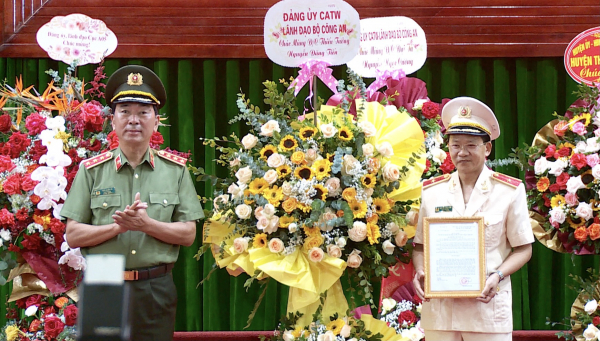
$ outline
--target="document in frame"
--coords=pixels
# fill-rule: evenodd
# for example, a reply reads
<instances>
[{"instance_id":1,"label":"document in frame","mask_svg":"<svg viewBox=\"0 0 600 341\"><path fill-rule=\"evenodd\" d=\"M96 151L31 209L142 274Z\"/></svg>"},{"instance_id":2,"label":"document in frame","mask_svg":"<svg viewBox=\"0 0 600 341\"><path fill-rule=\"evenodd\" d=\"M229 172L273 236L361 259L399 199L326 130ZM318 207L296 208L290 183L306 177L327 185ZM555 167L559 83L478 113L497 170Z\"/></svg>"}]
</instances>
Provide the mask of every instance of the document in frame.
<instances>
[{"instance_id":1,"label":"document in frame","mask_svg":"<svg viewBox=\"0 0 600 341\"><path fill-rule=\"evenodd\" d=\"M425 298L466 298L479 296L485 285L486 276L485 257L485 246L483 217L456 218L452 217L426 217L424 221L424 255L425 277Z\"/></svg>"}]
</instances>

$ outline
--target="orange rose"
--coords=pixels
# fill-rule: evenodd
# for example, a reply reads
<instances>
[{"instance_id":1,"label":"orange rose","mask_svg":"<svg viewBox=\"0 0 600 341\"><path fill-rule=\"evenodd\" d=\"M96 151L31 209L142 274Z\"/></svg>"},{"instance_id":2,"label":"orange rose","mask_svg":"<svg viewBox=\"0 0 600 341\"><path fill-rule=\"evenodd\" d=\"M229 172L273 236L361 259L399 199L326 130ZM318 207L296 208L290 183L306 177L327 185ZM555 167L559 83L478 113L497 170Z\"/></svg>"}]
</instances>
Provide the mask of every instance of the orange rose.
<instances>
[{"instance_id":1,"label":"orange rose","mask_svg":"<svg viewBox=\"0 0 600 341\"><path fill-rule=\"evenodd\" d=\"M575 230L574 235L577 240L583 243L584 242L586 241L588 236L588 232L585 226L580 226Z\"/></svg>"},{"instance_id":2,"label":"orange rose","mask_svg":"<svg viewBox=\"0 0 600 341\"><path fill-rule=\"evenodd\" d=\"M354 200L354 199L356 196L356 189L353 187L349 187L343 190L345 191L342 192L342 196L347 202Z\"/></svg>"},{"instance_id":3,"label":"orange rose","mask_svg":"<svg viewBox=\"0 0 600 341\"><path fill-rule=\"evenodd\" d=\"M291 157L291 161L295 164L300 165L304 163L305 159L305 154L301 151L297 151L293 153Z\"/></svg>"},{"instance_id":4,"label":"orange rose","mask_svg":"<svg viewBox=\"0 0 600 341\"><path fill-rule=\"evenodd\" d=\"M557 136L561 137L564 136L565 133L569 127L567 121L559 121L554 127L554 132Z\"/></svg>"},{"instance_id":5,"label":"orange rose","mask_svg":"<svg viewBox=\"0 0 600 341\"><path fill-rule=\"evenodd\" d=\"M540 178L536 185L539 192L545 192L549 187L550 182L548 178L547 177L543 177L541 178Z\"/></svg>"},{"instance_id":6,"label":"orange rose","mask_svg":"<svg viewBox=\"0 0 600 341\"><path fill-rule=\"evenodd\" d=\"M68 303L68 298L64 297L58 297L54 302L55 306L61 309Z\"/></svg>"},{"instance_id":7,"label":"orange rose","mask_svg":"<svg viewBox=\"0 0 600 341\"><path fill-rule=\"evenodd\" d=\"M282 207L288 214L294 211L297 207L297 200L294 198L288 198L282 203Z\"/></svg>"},{"instance_id":8,"label":"orange rose","mask_svg":"<svg viewBox=\"0 0 600 341\"><path fill-rule=\"evenodd\" d=\"M336 212L336 216L339 218L343 217L344 216L344 212L343 210L339 210ZM599 203L599 208L600 206L600 201Z\"/></svg>"},{"instance_id":9,"label":"orange rose","mask_svg":"<svg viewBox=\"0 0 600 341\"><path fill-rule=\"evenodd\" d=\"M596 240L600 238L600 224L596 223L594 223L588 227L587 231L589 235L591 240Z\"/></svg>"}]
</instances>

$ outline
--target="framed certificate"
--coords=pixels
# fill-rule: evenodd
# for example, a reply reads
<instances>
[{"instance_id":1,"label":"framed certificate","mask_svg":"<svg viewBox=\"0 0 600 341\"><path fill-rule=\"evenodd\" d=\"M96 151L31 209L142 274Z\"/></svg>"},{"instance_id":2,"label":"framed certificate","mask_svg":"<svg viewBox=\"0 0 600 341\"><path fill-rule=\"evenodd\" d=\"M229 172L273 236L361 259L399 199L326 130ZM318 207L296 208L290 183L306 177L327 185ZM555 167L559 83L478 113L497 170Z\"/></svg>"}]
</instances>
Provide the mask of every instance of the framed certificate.
<instances>
[{"instance_id":1,"label":"framed certificate","mask_svg":"<svg viewBox=\"0 0 600 341\"><path fill-rule=\"evenodd\" d=\"M480 295L485 285L486 277L484 228L483 217L460 217L456 218L450 217L426 217L423 222L424 240L425 298L461 298L476 297Z\"/></svg>"}]
</instances>

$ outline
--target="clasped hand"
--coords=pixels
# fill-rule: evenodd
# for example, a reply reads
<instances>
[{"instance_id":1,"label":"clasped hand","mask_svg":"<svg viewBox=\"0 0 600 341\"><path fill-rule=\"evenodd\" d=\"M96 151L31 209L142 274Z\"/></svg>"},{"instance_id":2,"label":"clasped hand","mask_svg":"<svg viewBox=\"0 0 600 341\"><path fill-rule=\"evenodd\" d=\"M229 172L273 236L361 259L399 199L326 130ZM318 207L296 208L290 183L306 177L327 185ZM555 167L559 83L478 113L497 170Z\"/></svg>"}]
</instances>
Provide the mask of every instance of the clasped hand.
<instances>
[{"instance_id":1,"label":"clasped hand","mask_svg":"<svg viewBox=\"0 0 600 341\"><path fill-rule=\"evenodd\" d=\"M139 191L135 196L134 201L131 205L127 205L124 211L116 211L112 216L115 223L124 230L139 231L141 230L149 224L150 220L146 210L148 208L148 204L146 202L142 202Z\"/></svg>"}]
</instances>

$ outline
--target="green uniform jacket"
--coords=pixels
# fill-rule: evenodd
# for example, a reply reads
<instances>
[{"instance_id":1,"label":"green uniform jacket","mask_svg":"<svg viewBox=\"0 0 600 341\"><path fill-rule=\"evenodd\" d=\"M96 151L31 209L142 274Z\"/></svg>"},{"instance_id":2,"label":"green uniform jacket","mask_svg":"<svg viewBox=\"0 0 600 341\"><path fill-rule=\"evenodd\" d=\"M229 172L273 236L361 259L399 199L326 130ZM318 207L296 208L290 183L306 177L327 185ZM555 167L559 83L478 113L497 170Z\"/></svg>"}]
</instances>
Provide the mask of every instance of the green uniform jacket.
<instances>
[{"instance_id":1,"label":"green uniform jacket","mask_svg":"<svg viewBox=\"0 0 600 341\"><path fill-rule=\"evenodd\" d=\"M118 148L112 151L82 162L60 214L78 222L93 225L102 225L114 223L112 216L116 210L123 211L127 205L131 205L137 192L141 194L141 201L148 203L147 213L150 218L163 222L185 222L205 218L188 169L181 164L181 158L164 152L158 152L149 148L140 164L134 170L129 164L124 154ZM151 267L163 263L172 263L176 261L179 253L179 245L168 244L142 232L136 231L127 231L99 245L82 249L82 254L123 254L126 259L126 269L134 269Z\"/></svg>"}]
</instances>

